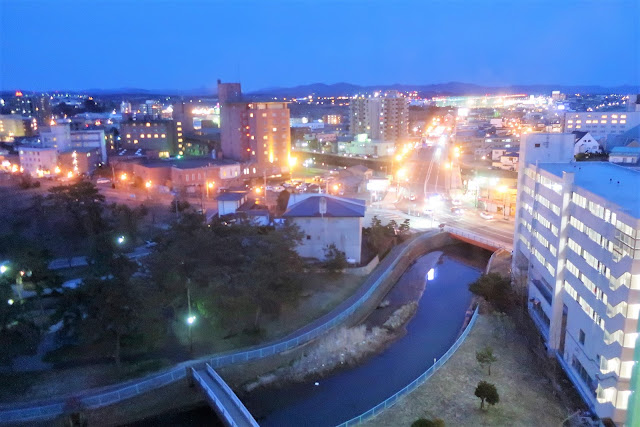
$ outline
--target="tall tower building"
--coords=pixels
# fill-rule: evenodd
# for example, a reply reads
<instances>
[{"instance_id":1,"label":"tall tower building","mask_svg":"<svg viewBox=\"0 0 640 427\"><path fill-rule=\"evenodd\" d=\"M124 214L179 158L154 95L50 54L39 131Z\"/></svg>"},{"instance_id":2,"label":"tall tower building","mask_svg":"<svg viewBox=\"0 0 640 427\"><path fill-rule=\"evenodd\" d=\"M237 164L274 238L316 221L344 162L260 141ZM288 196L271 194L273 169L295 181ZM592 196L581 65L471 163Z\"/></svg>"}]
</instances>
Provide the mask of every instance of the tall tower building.
<instances>
[{"instance_id":1,"label":"tall tower building","mask_svg":"<svg viewBox=\"0 0 640 427\"><path fill-rule=\"evenodd\" d=\"M242 168L243 175L261 175L265 173L271 174L287 172L289 168L291 144L290 129L290 115L287 102L266 100L251 100L243 97L239 83L226 83L218 82L218 94L220 106L221 134L221 145L223 156L243 163Z\"/></svg>"},{"instance_id":2,"label":"tall tower building","mask_svg":"<svg viewBox=\"0 0 640 427\"><path fill-rule=\"evenodd\" d=\"M408 136L408 100L395 91L390 91L383 96L363 97L358 97L350 99L350 133L354 135L366 133L371 139L392 142L399 141Z\"/></svg>"}]
</instances>

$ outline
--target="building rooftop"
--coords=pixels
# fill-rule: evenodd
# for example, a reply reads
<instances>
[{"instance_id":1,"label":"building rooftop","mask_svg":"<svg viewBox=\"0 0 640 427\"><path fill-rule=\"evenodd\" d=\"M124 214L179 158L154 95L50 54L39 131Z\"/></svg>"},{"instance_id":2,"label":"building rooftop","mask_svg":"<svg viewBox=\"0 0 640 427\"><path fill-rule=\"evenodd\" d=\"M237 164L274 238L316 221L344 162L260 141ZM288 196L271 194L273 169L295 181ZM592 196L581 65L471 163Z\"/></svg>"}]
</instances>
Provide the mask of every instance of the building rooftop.
<instances>
[{"instance_id":1,"label":"building rooftop","mask_svg":"<svg viewBox=\"0 0 640 427\"><path fill-rule=\"evenodd\" d=\"M537 165L542 169L558 177L562 177L563 172L570 172L575 173L574 184L617 205L621 210L636 218L640 218L640 171L606 162L576 162L572 163L542 163Z\"/></svg>"},{"instance_id":2,"label":"building rooftop","mask_svg":"<svg viewBox=\"0 0 640 427\"><path fill-rule=\"evenodd\" d=\"M616 147L612 148L611 152L612 154L623 153L627 153L632 154L630 153L636 154L640 154L640 147L626 146L619 146L621 147Z\"/></svg>"},{"instance_id":3,"label":"building rooftop","mask_svg":"<svg viewBox=\"0 0 640 427\"><path fill-rule=\"evenodd\" d=\"M188 169L220 166L229 165L237 163L235 161L223 159L201 158L184 158L180 159L169 159L165 160L159 159L151 159L141 162L141 165L151 168L170 167L174 167L178 169Z\"/></svg>"},{"instance_id":4,"label":"building rooftop","mask_svg":"<svg viewBox=\"0 0 640 427\"><path fill-rule=\"evenodd\" d=\"M340 197L324 194L307 194L306 197L290 198L292 199L287 210L282 217L365 217L366 204L364 200ZM320 205L323 198L326 202L326 213L320 214Z\"/></svg>"},{"instance_id":5,"label":"building rooftop","mask_svg":"<svg viewBox=\"0 0 640 427\"><path fill-rule=\"evenodd\" d=\"M217 201L239 201L243 199L248 193L244 191L236 191L238 192L232 191L234 192L226 192L219 194L216 198Z\"/></svg>"}]
</instances>

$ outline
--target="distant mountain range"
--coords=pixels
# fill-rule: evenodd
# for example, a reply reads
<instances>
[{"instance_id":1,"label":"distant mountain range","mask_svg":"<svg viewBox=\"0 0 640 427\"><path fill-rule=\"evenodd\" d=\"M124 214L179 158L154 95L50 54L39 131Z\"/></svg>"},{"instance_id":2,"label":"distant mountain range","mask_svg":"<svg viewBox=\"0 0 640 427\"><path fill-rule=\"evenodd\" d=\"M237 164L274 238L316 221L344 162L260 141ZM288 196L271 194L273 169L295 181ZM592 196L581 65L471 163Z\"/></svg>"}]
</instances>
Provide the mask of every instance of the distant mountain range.
<instances>
[{"instance_id":1,"label":"distant mountain range","mask_svg":"<svg viewBox=\"0 0 640 427\"><path fill-rule=\"evenodd\" d=\"M549 94L554 90L559 90L564 93L571 94L577 93L592 94L631 94L640 92L640 85L627 85L612 87L606 87L594 85L523 85L501 86L486 86L460 82L450 82L441 84L419 85L396 84L373 86L363 86L346 83L327 84L319 83L283 88L267 88L253 93L258 94L270 94L276 96L297 97L313 94L317 96L355 95L359 93L369 93L377 90L384 91L390 90L407 91L417 91L424 96L449 95L474 95L497 94Z\"/></svg>"},{"instance_id":2,"label":"distant mountain range","mask_svg":"<svg viewBox=\"0 0 640 427\"><path fill-rule=\"evenodd\" d=\"M372 86L366 86L342 82L333 84L315 83L290 87L272 87L248 92L247 95L268 95L280 97L302 97L312 94L316 96L329 96L352 95L377 91L397 90L402 91L416 91L422 96L434 96L441 95L445 96L466 95L506 94L550 94L554 89L569 94L579 93L586 94L640 94L640 85L626 85L609 87L594 85L522 85L500 86L488 86L459 82L453 82L425 85L391 84ZM82 93L109 96L121 95L176 96L215 96L217 92L216 88L203 87L185 90L167 89L158 89L154 90L135 88L97 89L90 89L83 91L68 91L60 90L56 92Z\"/></svg>"}]
</instances>

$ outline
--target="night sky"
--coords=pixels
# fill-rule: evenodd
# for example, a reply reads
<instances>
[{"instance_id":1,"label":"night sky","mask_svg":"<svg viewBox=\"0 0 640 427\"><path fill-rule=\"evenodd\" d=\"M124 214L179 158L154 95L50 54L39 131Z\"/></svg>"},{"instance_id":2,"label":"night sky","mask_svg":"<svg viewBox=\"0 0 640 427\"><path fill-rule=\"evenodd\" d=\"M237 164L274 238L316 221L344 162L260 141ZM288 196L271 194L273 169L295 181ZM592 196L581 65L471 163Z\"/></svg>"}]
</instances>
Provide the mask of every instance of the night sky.
<instances>
[{"instance_id":1,"label":"night sky","mask_svg":"<svg viewBox=\"0 0 640 427\"><path fill-rule=\"evenodd\" d=\"M603 85L639 84L640 78L640 0L523 0L501 1L480 0L404 1L388 0L310 1L144 1L60 1L0 0L0 89L48 90L57 89L79 90L94 88L194 89L214 87L217 77L225 81L241 81L246 90L322 82L326 83L347 82L366 85L399 83L424 84L458 81L488 85L526 84Z\"/></svg>"}]
</instances>

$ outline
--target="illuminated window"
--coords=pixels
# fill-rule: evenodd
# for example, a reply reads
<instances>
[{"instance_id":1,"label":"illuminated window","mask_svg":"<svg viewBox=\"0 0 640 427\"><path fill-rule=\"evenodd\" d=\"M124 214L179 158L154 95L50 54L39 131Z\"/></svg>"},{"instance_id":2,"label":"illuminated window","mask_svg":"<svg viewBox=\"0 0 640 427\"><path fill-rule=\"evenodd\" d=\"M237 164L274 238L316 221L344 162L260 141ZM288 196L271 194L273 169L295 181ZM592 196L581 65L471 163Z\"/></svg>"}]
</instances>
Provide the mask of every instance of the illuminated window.
<instances>
[{"instance_id":1,"label":"illuminated window","mask_svg":"<svg viewBox=\"0 0 640 427\"><path fill-rule=\"evenodd\" d=\"M622 114L624 115L620 115L620 118L625 119L627 117L626 114Z\"/></svg>"},{"instance_id":2,"label":"illuminated window","mask_svg":"<svg viewBox=\"0 0 640 427\"><path fill-rule=\"evenodd\" d=\"M263 140L267 140L268 138L269 137L265 135L264 137L263 135Z\"/></svg>"},{"instance_id":3,"label":"illuminated window","mask_svg":"<svg viewBox=\"0 0 640 427\"><path fill-rule=\"evenodd\" d=\"M267 114L266 113L262 113L262 117L265 118L267 117Z\"/></svg>"},{"instance_id":4,"label":"illuminated window","mask_svg":"<svg viewBox=\"0 0 640 427\"><path fill-rule=\"evenodd\" d=\"M160 136L158 134L154 134L154 138L158 138Z\"/></svg>"},{"instance_id":5,"label":"illuminated window","mask_svg":"<svg viewBox=\"0 0 640 427\"><path fill-rule=\"evenodd\" d=\"M589 124L591 123L591 120L586 120L586 123Z\"/></svg>"},{"instance_id":6,"label":"illuminated window","mask_svg":"<svg viewBox=\"0 0 640 427\"><path fill-rule=\"evenodd\" d=\"M152 125L150 123L146 123L146 127L150 127Z\"/></svg>"},{"instance_id":7,"label":"illuminated window","mask_svg":"<svg viewBox=\"0 0 640 427\"><path fill-rule=\"evenodd\" d=\"M178 142L182 142L184 140L182 138L178 138Z\"/></svg>"},{"instance_id":8,"label":"illuminated window","mask_svg":"<svg viewBox=\"0 0 640 427\"><path fill-rule=\"evenodd\" d=\"M581 125L576 125L575 127L576 129L581 128Z\"/></svg>"},{"instance_id":9,"label":"illuminated window","mask_svg":"<svg viewBox=\"0 0 640 427\"><path fill-rule=\"evenodd\" d=\"M138 144L138 140L136 139L135 138L133 142L135 143L133 144Z\"/></svg>"},{"instance_id":10,"label":"illuminated window","mask_svg":"<svg viewBox=\"0 0 640 427\"><path fill-rule=\"evenodd\" d=\"M620 122L619 120L620 124L625 124L626 122L626 120L620 120Z\"/></svg>"},{"instance_id":11,"label":"illuminated window","mask_svg":"<svg viewBox=\"0 0 640 427\"><path fill-rule=\"evenodd\" d=\"M277 132L277 128L275 127L273 128L272 129L273 132Z\"/></svg>"},{"instance_id":12,"label":"illuminated window","mask_svg":"<svg viewBox=\"0 0 640 427\"><path fill-rule=\"evenodd\" d=\"M609 116L605 115L602 115L601 118L603 119L605 119Z\"/></svg>"},{"instance_id":13,"label":"illuminated window","mask_svg":"<svg viewBox=\"0 0 640 427\"><path fill-rule=\"evenodd\" d=\"M166 134L162 133L164 134L161 134L161 137L164 138L166 137Z\"/></svg>"},{"instance_id":14,"label":"illuminated window","mask_svg":"<svg viewBox=\"0 0 640 427\"><path fill-rule=\"evenodd\" d=\"M618 115L617 114L613 114L612 116L611 114L611 118L618 118Z\"/></svg>"},{"instance_id":15,"label":"illuminated window","mask_svg":"<svg viewBox=\"0 0 640 427\"><path fill-rule=\"evenodd\" d=\"M252 155L255 155L256 154L255 151L252 151Z\"/></svg>"},{"instance_id":16,"label":"illuminated window","mask_svg":"<svg viewBox=\"0 0 640 427\"><path fill-rule=\"evenodd\" d=\"M145 134L140 134L140 138L145 138Z\"/></svg>"},{"instance_id":17,"label":"illuminated window","mask_svg":"<svg viewBox=\"0 0 640 427\"><path fill-rule=\"evenodd\" d=\"M613 124L615 124L619 121L615 120L611 120L612 125Z\"/></svg>"},{"instance_id":18,"label":"illuminated window","mask_svg":"<svg viewBox=\"0 0 640 427\"><path fill-rule=\"evenodd\" d=\"M147 134L147 138L151 138L151 134Z\"/></svg>"},{"instance_id":19,"label":"illuminated window","mask_svg":"<svg viewBox=\"0 0 640 427\"><path fill-rule=\"evenodd\" d=\"M254 115L253 113L249 113L251 114L249 115L251 118L255 116Z\"/></svg>"},{"instance_id":20,"label":"illuminated window","mask_svg":"<svg viewBox=\"0 0 640 427\"><path fill-rule=\"evenodd\" d=\"M177 122L177 126L181 126L181 122Z\"/></svg>"},{"instance_id":21,"label":"illuminated window","mask_svg":"<svg viewBox=\"0 0 640 427\"><path fill-rule=\"evenodd\" d=\"M177 136L182 136L182 134L183 133L179 132L178 131Z\"/></svg>"},{"instance_id":22,"label":"illuminated window","mask_svg":"<svg viewBox=\"0 0 640 427\"><path fill-rule=\"evenodd\" d=\"M131 134L127 134L126 136L127 138L131 138Z\"/></svg>"},{"instance_id":23,"label":"illuminated window","mask_svg":"<svg viewBox=\"0 0 640 427\"><path fill-rule=\"evenodd\" d=\"M577 120L576 123L581 123L582 121L581 120Z\"/></svg>"},{"instance_id":24,"label":"illuminated window","mask_svg":"<svg viewBox=\"0 0 640 427\"><path fill-rule=\"evenodd\" d=\"M254 140L255 138L255 136L251 135L251 140Z\"/></svg>"},{"instance_id":25,"label":"illuminated window","mask_svg":"<svg viewBox=\"0 0 640 427\"><path fill-rule=\"evenodd\" d=\"M570 128L574 127L571 125L566 126L569 128Z\"/></svg>"},{"instance_id":26,"label":"illuminated window","mask_svg":"<svg viewBox=\"0 0 640 427\"><path fill-rule=\"evenodd\" d=\"M571 120L568 120L568 123L573 123L573 120L569 119Z\"/></svg>"}]
</instances>

